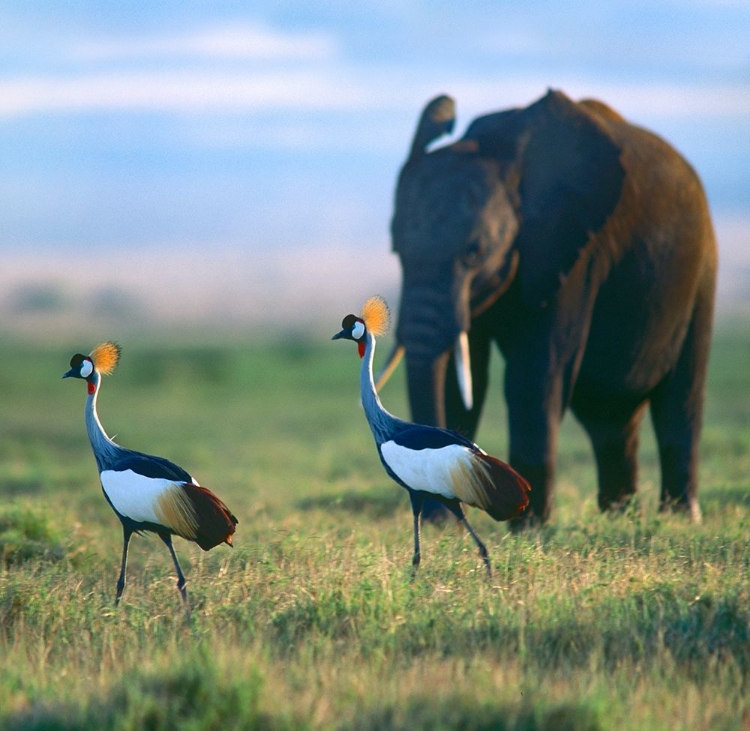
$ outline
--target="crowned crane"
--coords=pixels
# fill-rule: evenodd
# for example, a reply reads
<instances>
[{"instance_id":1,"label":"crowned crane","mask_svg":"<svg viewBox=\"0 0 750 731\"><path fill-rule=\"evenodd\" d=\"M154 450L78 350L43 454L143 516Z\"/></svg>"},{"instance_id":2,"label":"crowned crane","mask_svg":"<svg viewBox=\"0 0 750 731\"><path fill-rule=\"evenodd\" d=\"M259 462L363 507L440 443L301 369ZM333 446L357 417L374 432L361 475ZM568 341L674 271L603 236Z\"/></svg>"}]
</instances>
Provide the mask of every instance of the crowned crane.
<instances>
[{"instance_id":1,"label":"crowned crane","mask_svg":"<svg viewBox=\"0 0 750 731\"><path fill-rule=\"evenodd\" d=\"M182 468L162 457L152 456L119 446L105 432L97 415L97 402L102 376L111 374L119 361L121 350L117 343L106 342L97 346L88 356L76 353L70 361L70 370L63 374L63 378L73 377L86 381L88 393L85 408L85 424L99 472L104 495L121 522L123 529L123 549L115 602L119 604L125 585L129 541L133 533L153 532L157 534L169 549L178 577L177 586L183 600L187 604L186 581L172 543L172 534L197 543L205 552L223 542L231 546L237 519L217 496L202 486Z\"/></svg>"},{"instance_id":2,"label":"crowned crane","mask_svg":"<svg viewBox=\"0 0 750 731\"><path fill-rule=\"evenodd\" d=\"M424 498L431 497L442 503L465 527L475 542L490 577L491 567L486 547L467 520L462 507L462 503L482 509L498 522L518 517L529 504L529 483L509 465L487 454L470 440L454 431L406 422L392 415L383 408L374 385L372 366L376 342L374 337L386 334L390 324L390 315L387 303L380 296L373 296L366 301L359 317L349 313L342 321L342 330L331 339L348 339L356 342L362 363L360 373L360 387L362 404L375 441L380 459L389 476L408 491L412 506L414 535L413 573L417 571L420 561L420 518Z\"/></svg>"}]
</instances>

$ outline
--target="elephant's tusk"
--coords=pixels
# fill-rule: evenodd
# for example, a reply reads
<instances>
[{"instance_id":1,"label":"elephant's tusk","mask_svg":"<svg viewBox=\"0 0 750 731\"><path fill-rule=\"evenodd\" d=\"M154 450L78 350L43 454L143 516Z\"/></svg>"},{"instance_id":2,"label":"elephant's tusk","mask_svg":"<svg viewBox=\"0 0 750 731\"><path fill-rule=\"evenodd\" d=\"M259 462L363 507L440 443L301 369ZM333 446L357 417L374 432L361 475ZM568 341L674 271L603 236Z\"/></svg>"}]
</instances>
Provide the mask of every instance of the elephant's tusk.
<instances>
[{"instance_id":1,"label":"elephant's tusk","mask_svg":"<svg viewBox=\"0 0 750 731\"><path fill-rule=\"evenodd\" d=\"M375 380L375 388L377 392L384 386L399 364L405 352L404 346L398 343L396 343L389 354L385 364L378 374Z\"/></svg>"},{"instance_id":2,"label":"elephant's tusk","mask_svg":"<svg viewBox=\"0 0 750 731\"><path fill-rule=\"evenodd\" d=\"M473 406L473 389L468 338L466 331L462 331L459 335L456 341L454 356L458 383L464 406L467 411L471 410Z\"/></svg>"}]
</instances>

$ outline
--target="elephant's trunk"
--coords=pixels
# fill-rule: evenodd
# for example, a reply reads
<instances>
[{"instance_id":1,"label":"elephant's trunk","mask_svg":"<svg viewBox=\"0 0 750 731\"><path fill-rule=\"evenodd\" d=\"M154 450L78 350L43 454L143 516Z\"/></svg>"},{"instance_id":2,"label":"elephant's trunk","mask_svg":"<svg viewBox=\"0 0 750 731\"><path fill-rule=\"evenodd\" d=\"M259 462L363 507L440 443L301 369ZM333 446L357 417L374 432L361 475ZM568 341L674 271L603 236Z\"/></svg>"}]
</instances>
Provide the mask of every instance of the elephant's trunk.
<instances>
[{"instance_id":1,"label":"elephant's trunk","mask_svg":"<svg viewBox=\"0 0 750 731\"><path fill-rule=\"evenodd\" d=\"M445 427L445 395L446 369L451 353L455 353L458 382L465 408L470 411L473 403L472 384L467 331L470 323L468 283L449 282L438 288L431 281L421 282L415 277L404 280L397 336L398 342L405 347L409 396L413 421ZM451 293L447 298L445 292Z\"/></svg>"},{"instance_id":2,"label":"elephant's trunk","mask_svg":"<svg viewBox=\"0 0 750 731\"><path fill-rule=\"evenodd\" d=\"M446 351L430 362L410 361L407 356L407 374L410 403L413 421L420 423L446 427L444 396L446 369L451 353ZM453 352L458 386L466 412L473 409L473 389L467 332L462 332L456 342L456 346Z\"/></svg>"},{"instance_id":3,"label":"elephant's trunk","mask_svg":"<svg viewBox=\"0 0 750 731\"><path fill-rule=\"evenodd\" d=\"M440 355L453 348L460 333L468 331L470 324L470 307L469 280L455 280L450 268L440 269L425 265L421 268L404 274L398 324L396 333L398 342L404 345L408 359L421 362L434 360Z\"/></svg>"},{"instance_id":4,"label":"elephant's trunk","mask_svg":"<svg viewBox=\"0 0 750 731\"><path fill-rule=\"evenodd\" d=\"M433 361L415 361L410 359L407 350L407 383L412 420L417 423L435 426L446 427L445 401L444 390L449 353L445 352Z\"/></svg>"}]
</instances>

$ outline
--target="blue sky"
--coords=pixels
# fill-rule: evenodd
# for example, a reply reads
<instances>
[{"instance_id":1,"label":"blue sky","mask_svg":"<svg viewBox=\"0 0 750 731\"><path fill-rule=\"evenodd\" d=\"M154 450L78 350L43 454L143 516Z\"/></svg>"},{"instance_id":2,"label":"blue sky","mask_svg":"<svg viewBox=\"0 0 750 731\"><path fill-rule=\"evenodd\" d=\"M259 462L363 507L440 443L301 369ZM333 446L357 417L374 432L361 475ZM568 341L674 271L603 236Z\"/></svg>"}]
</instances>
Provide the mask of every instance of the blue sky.
<instances>
[{"instance_id":1,"label":"blue sky","mask_svg":"<svg viewBox=\"0 0 750 731\"><path fill-rule=\"evenodd\" d=\"M574 97L595 96L605 100L630 119L663 135L685 154L702 176L728 258L741 261L750 245L750 3L728 0L665 0L579 3L574 14L569 3L381 0L352 2L25 2L6 0L0 7L0 248L8 256L21 254L54 264L63 257L97 256L102 262L134 252L141 257L159 256L179 269L180 254L241 256L244 267L290 251L362 252L369 264L383 258L389 279L397 272L389 258L388 228L395 179L424 101L447 91L457 99L459 134L478 113L529 103L554 86Z\"/></svg>"}]
</instances>

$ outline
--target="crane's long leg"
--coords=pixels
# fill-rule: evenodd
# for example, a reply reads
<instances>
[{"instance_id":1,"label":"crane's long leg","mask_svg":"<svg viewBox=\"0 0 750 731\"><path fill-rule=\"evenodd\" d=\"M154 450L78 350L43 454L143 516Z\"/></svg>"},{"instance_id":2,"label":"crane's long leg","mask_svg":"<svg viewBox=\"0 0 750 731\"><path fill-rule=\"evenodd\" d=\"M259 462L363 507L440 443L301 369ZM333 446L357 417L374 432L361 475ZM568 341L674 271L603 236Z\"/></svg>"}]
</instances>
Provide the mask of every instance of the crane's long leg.
<instances>
[{"instance_id":1,"label":"crane's long leg","mask_svg":"<svg viewBox=\"0 0 750 731\"><path fill-rule=\"evenodd\" d=\"M186 579L182 571L175 551L172 543L171 534L163 534L159 533L160 537L169 549L178 577L177 587L183 600L187 605L188 599L186 589Z\"/></svg>"},{"instance_id":2,"label":"crane's long leg","mask_svg":"<svg viewBox=\"0 0 750 731\"><path fill-rule=\"evenodd\" d=\"M479 553L483 560L487 571L488 578L492 578L491 566L487 549L485 545L468 521L460 504L448 506L460 522L467 530L472 537L478 547Z\"/></svg>"},{"instance_id":3,"label":"crane's long leg","mask_svg":"<svg viewBox=\"0 0 750 731\"><path fill-rule=\"evenodd\" d=\"M463 520L461 521L474 540L478 548L480 555L484 561L487 572L488 578L492 579L492 573L491 566L487 549L485 545L476 532L464 516Z\"/></svg>"},{"instance_id":4,"label":"crane's long leg","mask_svg":"<svg viewBox=\"0 0 750 731\"><path fill-rule=\"evenodd\" d=\"M416 576L417 571L419 567L421 557L420 546L420 520L423 502L423 496L410 492L410 496L413 514L414 534L414 552L412 560L412 579Z\"/></svg>"},{"instance_id":5,"label":"crane's long leg","mask_svg":"<svg viewBox=\"0 0 750 731\"><path fill-rule=\"evenodd\" d=\"M123 525L123 548L121 562L121 569L117 584L115 604L117 606L118 605L126 583L126 571L128 552L129 542L133 532L133 530Z\"/></svg>"}]
</instances>

